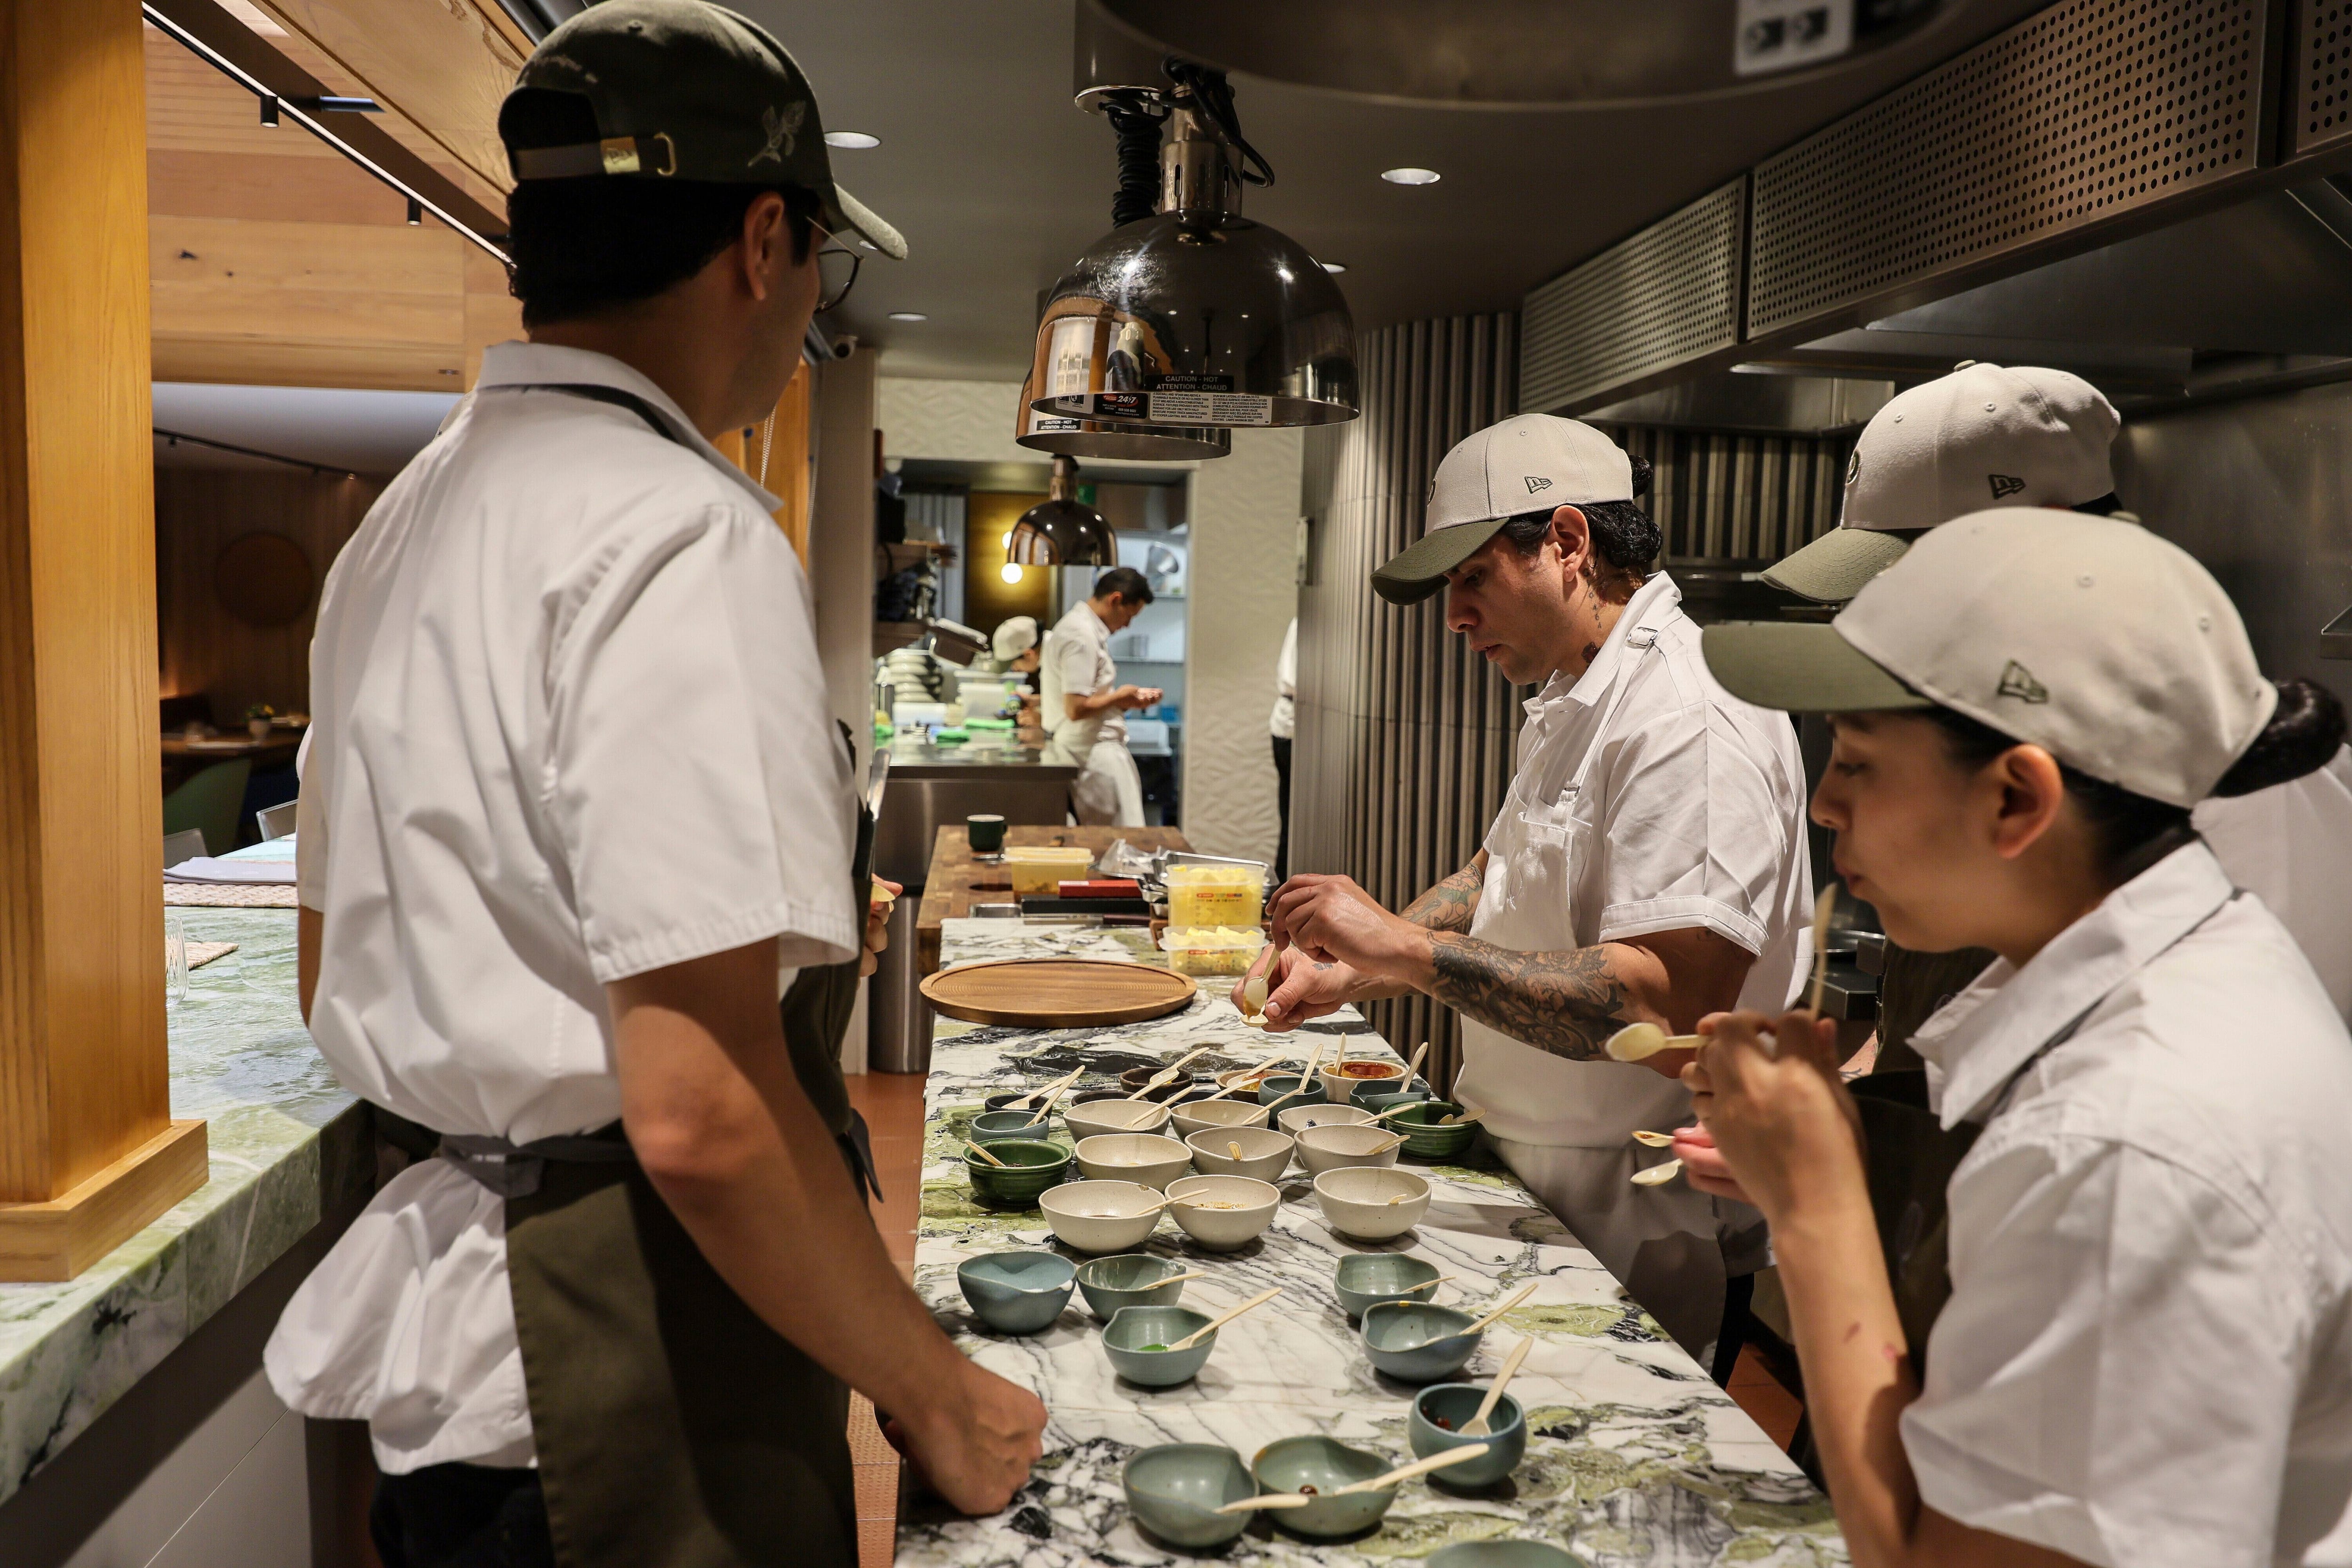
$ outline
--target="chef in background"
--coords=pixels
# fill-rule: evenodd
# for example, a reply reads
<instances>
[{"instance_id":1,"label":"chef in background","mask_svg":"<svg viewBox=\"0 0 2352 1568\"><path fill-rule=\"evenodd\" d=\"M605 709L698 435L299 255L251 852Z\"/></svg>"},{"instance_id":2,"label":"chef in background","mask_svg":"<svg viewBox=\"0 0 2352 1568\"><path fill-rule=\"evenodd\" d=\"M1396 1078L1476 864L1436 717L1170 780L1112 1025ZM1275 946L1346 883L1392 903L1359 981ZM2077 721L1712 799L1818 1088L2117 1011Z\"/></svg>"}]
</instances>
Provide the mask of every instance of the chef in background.
<instances>
[{"instance_id":1,"label":"chef in background","mask_svg":"<svg viewBox=\"0 0 2352 1568\"><path fill-rule=\"evenodd\" d=\"M1112 567L1097 577L1092 595L1074 606L1056 625L1045 643L1041 668L1042 710L1049 735L1045 761L1081 768L1070 790L1074 812L1081 825L1138 826L1145 825L1139 773L1126 743L1125 712L1150 708L1161 700L1160 689L1119 683L1109 648L1110 636L1127 626L1154 596L1147 578L1130 567Z\"/></svg>"},{"instance_id":2,"label":"chef in background","mask_svg":"<svg viewBox=\"0 0 2352 1568\"><path fill-rule=\"evenodd\" d=\"M1635 1129L1670 1130L1685 1121L1689 1101L1672 1057L1645 1066L1607 1060L1605 1040L1635 1021L1686 1034L1706 1015L1741 1005L1778 1014L1803 971L1811 898L1801 754L1789 721L1728 696L1707 674L1676 584L1654 567L1662 536L1636 500L1648 472L1599 430L1573 420L1526 414L1476 433L1448 452L1436 472L1423 539L1374 574L1373 589L1396 605L1444 595L1446 623L1513 684L1540 684L1517 742L1516 776L1477 855L1398 915L1383 910L1349 878L1293 874L1275 897L1276 980L1265 1015L1280 1029L1359 1000L1423 992L1462 1016L1465 1058L1454 1096L1479 1107L1502 1158L1682 1345L1727 1378L1749 1278L1763 1260L1756 1214L1684 1187L1635 1187Z\"/></svg>"},{"instance_id":3,"label":"chef in background","mask_svg":"<svg viewBox=\"0 0 2352 1568\"><path fill-rule=\"evenodd\" d=\"M1297 621L1295 616L1288 624L1276 666L1277 695L1269 718L1271 747L1278 780L1279 839L1274 871L1277 880L1287 877L1290 828L1292 749L1295 731Z\"/></svg>"},{"instance_id":4,"label":"chef in background","mask_svg":"<svg viewBox=\"0 0 2352 1568\"><path fill-rule=\"evenodd\" d=\"M1034 617L1016 615L1001 623L992 635L992 653L997 664L1007 673L1026 675L1038 671L1043 653L1038 625ZM1043 745L1045 738L1039 713L1039 693L1034 689L1021 689L1014 721L1021 743Z\"/></svg>"},{"instance_id":5,"label":"chef in background","mask_svg":"<svg viewBox=\"0 0 2352 1568\"><path fill-rule=\"evenodd\" d=\"M2083 379L2061 370L1967 362L1949 374L1896 395L1867 424L1849 462L1840 526L1765 571L1764 580L1818 603L1842 605L1931 530L1958 515L1992 505L2051 508L2053 521L2067 512L2106 514L2119 510L2109 454L2122 420L2105 397ZM2209 798L2196 805L2192 819L2233 882L2261 897L2302 947L2339 1013L2352 1019L2352 748L2306 776L2242 796ZM1919 1067L1907 1037L1944 999L1964 988L1993 958L1985 949L1920 954L1890 944L1881 994L1878 1067L1901 1069Z\"/></svg>"}]
</instances>

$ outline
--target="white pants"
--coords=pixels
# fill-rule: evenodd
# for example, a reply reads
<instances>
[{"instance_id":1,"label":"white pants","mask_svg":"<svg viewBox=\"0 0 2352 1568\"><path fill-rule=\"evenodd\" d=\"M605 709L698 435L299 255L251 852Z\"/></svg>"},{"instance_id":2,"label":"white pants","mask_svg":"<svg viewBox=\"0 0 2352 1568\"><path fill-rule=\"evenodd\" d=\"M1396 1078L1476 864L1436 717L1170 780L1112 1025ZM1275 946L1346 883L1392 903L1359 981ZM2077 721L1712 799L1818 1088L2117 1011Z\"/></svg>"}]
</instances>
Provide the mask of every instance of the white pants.
<instances>
[{"instance_id":1,"label":"white pants","mask_svg":"<svg viewBox=\"0 0 2352 1568\"><path fill-rule=\"evenodd\" d=\"M1727 1265L1727 1247L1737 1255L1749 1249L1737 1244L1757 1240L1760 1219L1748 1205L1718 1201L1678 1180L1654 1187L1634 1186L1630 1178L1639 1164L1636 1144L1603 1149L1544 1146L1493 1138L1493 1146L1507 1166L1560 1220L1677 1343L1706 1367L1711 1365L1730 1272L1751 1272L1760 1258L1739 1257Z\"/></svg>"},{"instance_id":2,"label":"white pants","mask_svg":"<svg viewBox=\"0 0 2352 1568\"><path fill-rule=\"evenodd\" d=\"M1080 762L1081 771L1070 788L1074 810L1081 826L1142 826L1144 822L1139 774L1133 758L1123 742L1115 739L1097 741Z\"/></svg>"}]
</instances>

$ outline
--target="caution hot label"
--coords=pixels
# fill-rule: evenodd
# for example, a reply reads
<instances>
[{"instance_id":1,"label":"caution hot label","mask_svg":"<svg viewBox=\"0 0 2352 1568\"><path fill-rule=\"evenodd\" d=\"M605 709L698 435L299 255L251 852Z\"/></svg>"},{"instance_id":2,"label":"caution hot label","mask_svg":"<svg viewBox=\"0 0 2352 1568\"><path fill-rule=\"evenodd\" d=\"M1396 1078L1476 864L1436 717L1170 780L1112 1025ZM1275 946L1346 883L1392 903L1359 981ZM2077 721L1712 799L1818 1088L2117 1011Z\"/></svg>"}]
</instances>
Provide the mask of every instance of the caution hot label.
<instances>
[{"instance_id":1,"label":"caution hot label","mask_svg":"<svg viewBox=\"0 0 2352 1568\"><path fill-rule=\"evenodd\" d=\"M1265 426L1272 424L1270 396L1219 392L1160 392L1150 394L1150 417L1153 423L1197 426Z\"/></svg>"}]
</instances>

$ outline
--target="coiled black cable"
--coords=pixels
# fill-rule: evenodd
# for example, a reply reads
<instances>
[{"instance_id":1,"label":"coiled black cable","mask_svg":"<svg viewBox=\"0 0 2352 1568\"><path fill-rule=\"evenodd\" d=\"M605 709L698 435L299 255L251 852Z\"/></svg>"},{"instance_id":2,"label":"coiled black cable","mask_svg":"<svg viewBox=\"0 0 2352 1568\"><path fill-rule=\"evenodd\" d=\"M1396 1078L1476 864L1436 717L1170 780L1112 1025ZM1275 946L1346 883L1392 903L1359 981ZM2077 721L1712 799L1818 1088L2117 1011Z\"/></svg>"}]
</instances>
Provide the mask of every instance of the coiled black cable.
<instances>
[{"instance_id":1,"label":"coiled black cable","mask_svg":"<svg viewBox=\"0 0 2352 1568\"><path fill-rule=\"evenodd\" d=\"M1170 110L1141 89L1127 89L1105 95L1104 111L1117 136L1118 187L1112 203L1112 218L1115 227L1151 216L1156 209L1159 193L1161 129Z\"/></svg>"}]
</instances>

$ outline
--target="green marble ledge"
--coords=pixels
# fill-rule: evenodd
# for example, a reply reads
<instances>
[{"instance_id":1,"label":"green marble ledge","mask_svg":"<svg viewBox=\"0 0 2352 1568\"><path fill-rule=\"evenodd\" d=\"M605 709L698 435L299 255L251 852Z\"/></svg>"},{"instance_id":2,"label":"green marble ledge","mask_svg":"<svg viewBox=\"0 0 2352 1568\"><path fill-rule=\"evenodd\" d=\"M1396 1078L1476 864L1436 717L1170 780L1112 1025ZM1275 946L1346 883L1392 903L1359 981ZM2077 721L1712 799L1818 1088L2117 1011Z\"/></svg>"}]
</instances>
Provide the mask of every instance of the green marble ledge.
<instances>
[{"instance_id":1,"label":"green marble ledge","mask_svg":"<svg viewBox=\"0 0 2352 1568\"><path fill-rule=\"evenodd\" d=\"M208 1183L73 1282L57 1285L0 1285L0 1499L4 1500L194 1331L311 1229L325 1213L356 1208L373 1185L362 1109L335 1083L300 1020L297 998L293 910L178 909L190 941L235 942L239 950L192 973L189 1001L170 1013L171 1114L207 1121Z\"/></svg>"}]
</instances>

